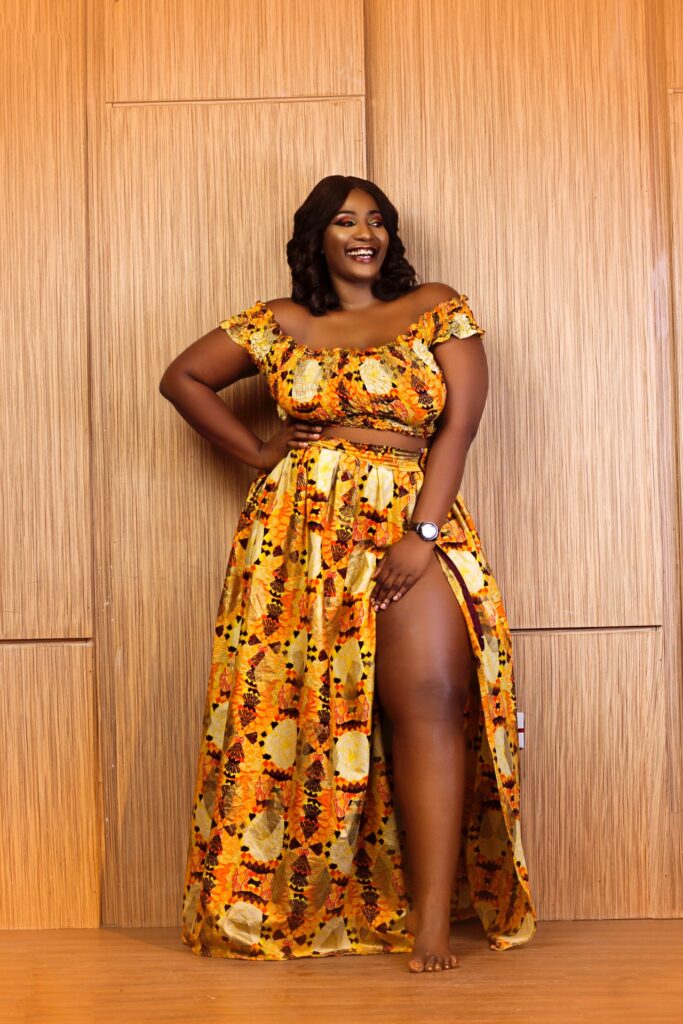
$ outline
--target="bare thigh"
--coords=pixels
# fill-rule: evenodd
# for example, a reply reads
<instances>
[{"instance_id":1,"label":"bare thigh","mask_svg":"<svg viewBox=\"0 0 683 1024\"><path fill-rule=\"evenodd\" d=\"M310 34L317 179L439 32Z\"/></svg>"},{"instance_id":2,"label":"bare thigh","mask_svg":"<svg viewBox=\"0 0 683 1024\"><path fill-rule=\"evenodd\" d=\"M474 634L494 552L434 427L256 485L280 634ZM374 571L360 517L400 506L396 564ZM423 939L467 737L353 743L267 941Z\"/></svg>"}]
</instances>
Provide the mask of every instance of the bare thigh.
<instances>
[{"instance_id":1,"label":"bare thigh","mask_svg":"<svg viewBox=\"0 0 683 1024\"><path fill-rule=\"evenodd\" d=\"M463 713L466 704L474 667L471 644L464 617L456 596L439 561L440 556L433 550L433 558L421 577L399 600L376 612L377 633L376 642L376 683L379 699L387 714L395 721L407 716L419 718Z\"/></svg>"}]
</instances>

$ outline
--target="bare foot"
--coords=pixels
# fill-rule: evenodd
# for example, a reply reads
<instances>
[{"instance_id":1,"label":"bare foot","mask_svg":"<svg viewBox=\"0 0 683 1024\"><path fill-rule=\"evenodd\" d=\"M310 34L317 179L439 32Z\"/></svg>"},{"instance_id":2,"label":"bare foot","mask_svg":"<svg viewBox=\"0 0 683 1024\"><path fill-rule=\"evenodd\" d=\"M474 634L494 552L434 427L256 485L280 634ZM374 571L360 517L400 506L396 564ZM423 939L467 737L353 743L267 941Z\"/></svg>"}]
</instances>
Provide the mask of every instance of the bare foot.
<instances>
[{"instance_id":1,"label":"bare foot","mask_svg":"<svg viewBox=\"0 0 683 1024\"><path fill-rule=\"evenodd\" d=\"M405 917L405 926L415 937L412 953L408 963L409 970L415 973L445 971L460 966L457 956L450 951L449 940L449 929L436 927L427 923L421 928L416 910L411 910Z\"/></svg>"}]
</instances>

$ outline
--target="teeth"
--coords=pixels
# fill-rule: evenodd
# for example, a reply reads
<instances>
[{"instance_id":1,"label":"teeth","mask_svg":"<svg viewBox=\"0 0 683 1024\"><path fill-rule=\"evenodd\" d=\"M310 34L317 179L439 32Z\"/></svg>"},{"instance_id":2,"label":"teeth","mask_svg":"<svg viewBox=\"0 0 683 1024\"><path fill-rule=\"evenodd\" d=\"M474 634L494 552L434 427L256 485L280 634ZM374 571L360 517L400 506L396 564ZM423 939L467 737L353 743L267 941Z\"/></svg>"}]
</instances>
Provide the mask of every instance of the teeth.
<instances>
[{"instance_id":1,"label":"teeth","mask_svg":"<svg viewBox=\"0 0 683 1024\"><path fill-rule=\"evenodd\" d=\"M374 255L374 249L360 248L358 249L354 249L348 251L350 255L367 255L371 256Z\"/></svg>"}]
</instances>

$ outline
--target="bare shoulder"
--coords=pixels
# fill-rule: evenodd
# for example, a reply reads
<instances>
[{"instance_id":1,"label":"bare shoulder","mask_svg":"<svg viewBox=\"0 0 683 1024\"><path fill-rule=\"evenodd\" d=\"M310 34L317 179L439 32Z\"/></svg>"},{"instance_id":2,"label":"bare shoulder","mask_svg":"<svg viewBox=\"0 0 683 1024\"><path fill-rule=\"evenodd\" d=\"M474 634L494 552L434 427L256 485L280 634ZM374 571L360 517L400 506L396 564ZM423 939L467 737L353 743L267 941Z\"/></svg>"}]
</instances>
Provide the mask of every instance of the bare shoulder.
<instances>
[{"instance_id":1,"label":"bare shoulder","mask_svg":"<svg viewBox=\"0 0 683 1024\"><path fill-rule=\"evenodd\" d=\"M268 300L264 303L271 311L275 320L286 334L297 335L305 326L306 321L312 317L307 307L295 302L289 297L280 297Z\"/></svg>"},{"instance_id":2,"label":"bare shoulder","mask_svg":"<svg viewBox=\"0 0 683 1024\"><path fill-rule=\"evenodd\" d=\"M439 282L426 282L421 285L412 293L415 297L416 304L418 295L419 295L419 302L422 306L423 311L431 310L437 305L450 299L459 297L459 293L449 285Z\"/></svg>"},{"instance_id":3,"label":"bare shoulder","mask_svg":"<svg viewBox=\"0 0 683 1024\"><path fill-rule=\"evenodd\" d=\"M281 297L267 300L265 304L272 309L273 313L286 312L293 308L298 309L303 308L294 303L290 297Z\"/></svg>"}]
</instances>

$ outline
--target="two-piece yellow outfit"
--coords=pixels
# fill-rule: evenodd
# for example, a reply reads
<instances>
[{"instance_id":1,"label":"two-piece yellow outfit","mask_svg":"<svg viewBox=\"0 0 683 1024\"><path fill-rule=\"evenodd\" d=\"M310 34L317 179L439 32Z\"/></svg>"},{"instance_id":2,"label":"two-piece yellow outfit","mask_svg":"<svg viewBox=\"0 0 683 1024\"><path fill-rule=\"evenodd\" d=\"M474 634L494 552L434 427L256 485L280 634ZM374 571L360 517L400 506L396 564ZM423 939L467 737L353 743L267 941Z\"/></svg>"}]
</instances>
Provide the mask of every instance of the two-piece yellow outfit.
<instances>
[{"instance_id":1,"label":"two-piece yellow outfit","mask_svg":"<svg viewBox=\"0 0 683 1024\"><path fill-rule=\"evenodd\" d=\"M182 939L197 955L257 959L411 951L412 937L405 927L408 904L397 820L392 801L392 772L374 693L376 619L370 602L372 574L384 551L406 532L422 483L428 452L326 437L289 451L270 472L261 471L251 484L234 535L216 621L209 683L204 713L185 880ZM466 622L476 668L476 683L466 709L466 776L461 848L451 906L453 921L479 916L492 948L507 949L530 940L537 929L520 831L518 739L510 632L502 599L471 516L459 492L434 547ZM245 349L265 377L281 418L374 427L429 438L445 403L446 383L432 352L435 345L483 333L463 295L439 303L392 342L364 349L332 348L315 351L286 335L263 300L219 324L233 341Z\"/></svg>"}]
</instances>

